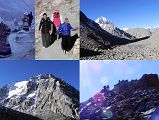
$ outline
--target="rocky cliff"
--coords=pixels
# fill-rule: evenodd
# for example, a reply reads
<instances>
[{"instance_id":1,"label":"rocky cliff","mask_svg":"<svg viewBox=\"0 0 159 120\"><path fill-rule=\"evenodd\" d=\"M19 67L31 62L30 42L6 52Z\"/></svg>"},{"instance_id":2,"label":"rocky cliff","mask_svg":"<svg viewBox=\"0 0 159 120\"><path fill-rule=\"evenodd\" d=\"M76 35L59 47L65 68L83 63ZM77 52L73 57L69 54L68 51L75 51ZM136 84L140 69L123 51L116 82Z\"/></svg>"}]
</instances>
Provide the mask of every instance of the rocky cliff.
<instances>
[{"instance_id":1,"label":"rocky cliff","mask_svg":"<svg viewBox=\"0 0 159 120\"><path fill-rule=\"evenodd\" d=\"M36 76L32 77L27 81L25 81L14 83L9 84L0 89L0 104L9 108L11 108L20 112L21 112L33 115L45 120L53 120L57 118L59 119L57 120L70 119L79 119L79 91L62 80L50 74L43 74Z\"/></svg>"},{"instance_id":2,"label":"rocky cliff","mask_svg":"<svg viewBox=\"0 0 159 120\"><path fill-rule=\"evenodd\" d=\"M118 84L117 83L111 91L107 87L103 87L103 88L100 92L96 94L91 98L88 101L81 103L80 108L80 114L81 120L101 120L105 119L110 120L153 120L158 118L159 108L159 100L158 102L159 96L159 79L157 74L144 74L139 80L135 79L130 81L126 80L119 81Z\"/></svg>"}]
</instances>

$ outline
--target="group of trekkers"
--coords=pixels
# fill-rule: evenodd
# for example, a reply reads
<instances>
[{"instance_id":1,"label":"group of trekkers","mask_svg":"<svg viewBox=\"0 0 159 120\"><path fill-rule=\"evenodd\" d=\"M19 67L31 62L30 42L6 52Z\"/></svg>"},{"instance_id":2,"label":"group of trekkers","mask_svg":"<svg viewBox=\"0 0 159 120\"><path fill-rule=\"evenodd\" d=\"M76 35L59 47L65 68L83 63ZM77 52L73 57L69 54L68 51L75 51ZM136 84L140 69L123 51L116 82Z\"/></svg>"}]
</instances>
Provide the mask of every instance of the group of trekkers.
<instances>
[{"instance_id":1,"label":"group of trekkers","mask_svg":"<svg viewBox=\"0 0 159 120\"><path fill-rule=\"evenodd\" d=\"M61 46L63 51L64 51L65 54L71 50L72 46L72 44L75 44L72 41L72 37L74 37L76 40L78 37L78 35L71 36L71 31L76 30L79 28L77 27L78 28L73 28L69 22L69 19L67 18L65 18L63 23L62 24L61 16L59 11L60 10L56 8L55 11L52 16L51 21L50 19L45 12L44 14L43 12L43 18L41 20L39 27L39 31L41 31L42 39L42 43L44 48L46 48L50 46L54 41L59 39L62 38Z\"/></svg>"},{"instance_id":2,"label":"group of trekkers","mask_svg":"<svg viewBox=\"0 0 159 120\"><path fill-rule=\"evenodd\" d=\"M22 29L26 31L29 31L29 28L32 26L33 16L32 12L27 13L29 12L25 12L23 17L22 20L23 25L22 23ZM18 20L15 18L14 21L14 28L13 32L17 32L21 30Z\"/></svg>"}]
</instances>

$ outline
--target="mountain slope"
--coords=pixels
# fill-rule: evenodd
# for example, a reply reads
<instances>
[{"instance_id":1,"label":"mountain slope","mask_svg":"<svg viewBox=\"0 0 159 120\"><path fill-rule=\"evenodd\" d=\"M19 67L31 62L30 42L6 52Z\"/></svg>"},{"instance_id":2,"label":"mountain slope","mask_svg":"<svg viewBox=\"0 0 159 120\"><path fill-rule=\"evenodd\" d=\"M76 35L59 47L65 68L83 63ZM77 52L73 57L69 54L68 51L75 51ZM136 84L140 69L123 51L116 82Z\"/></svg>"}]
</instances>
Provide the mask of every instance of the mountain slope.
<instances>
[{"instance_id":1,"label":"mountain slope","mask_svg":"<svg viewBox=\"0 0 159 120\"><path fill-rule=\"evenodd\" d=\"M130 34L125 32L126 31L121 30L117 27L111 22L107 19L104 17L102 16L98 18L95 22L99 24L100 27L111 34L120 38L133 39L135 39L135 37L131 35Z\"/></svg>"},{"instance_id":2,"label":"mountain slope","mask_svg":"<svg viewBox=\"0 0 159 120\"><path fill-rule=\"evenodd\" d=\"M159 79L157 74L145 74L138 80L133 80L129 81L127 80L119 81L119 83L115 85L113 89L111 90L105 87L98 93L96 94L86 102L81 103L80 108L80 114L81 120L85 120L87 119L92 120L96 119L99 120L103 119L112 120L152 120L158 117L159 109L159 101L158 103L159 95Z\"/></svg>"},{"instance_id":3,"label":"mountain slope","mask_svg":"<svg viewBox=\"0 0 159 120\"><path fill-rule=\"evenodd\" d=\"M42 120L38 118L27 114L12 110L12 109L7 108L3 106L0 106L0 119L3 120Z\"/></svg>"},{"instance_id":4,"label":"mountain slope","mask_svg":"<svg viewBox=\"0 0 159 120\"><path fill-rule=\"evenodd\" d=\"M62 119L78 119L79 117L79 113L78 115L79 109L79 91L77 90L73 87L66 83L62 80L50 74L43 74L33 77L31 77L28 81L24 81L16 83L12 83L8 85L7 85L0 89L0 100L0 104L18 111L36 116L37 116L42 119L47 120L54 120L55 118Z\"/></svg>"},{"instance_id":5,"label":"mountain slope","mask_svg":"<svg viewBox=\"0 0 159 120\"><path fill-rule=\"evenodd\" d=\"M109 49L113 47L114 46L127 44L131 42L130 40L122 38L117 37L111 34L104 30L95 22L86 17L86 15L82 12L80 12L80 31L81 35L80 48L81 48L80 53L82 59L86 59L85 57L93 56L103 54L100 52L104 49Z\"/></svg>"},{"instance_id":6,"label":"mountain slope","mask_svg":"<svg viewBox=\"0 0 159 120\"><path fill-rule=\"evenodd\" d=\"M135 29L130 29L126 30L126 32L136 37L137 38L141 38L145 37L150 36L152 35L151 31L149 29L141 28L133 28Z\"/></svg>"}]
</instances>

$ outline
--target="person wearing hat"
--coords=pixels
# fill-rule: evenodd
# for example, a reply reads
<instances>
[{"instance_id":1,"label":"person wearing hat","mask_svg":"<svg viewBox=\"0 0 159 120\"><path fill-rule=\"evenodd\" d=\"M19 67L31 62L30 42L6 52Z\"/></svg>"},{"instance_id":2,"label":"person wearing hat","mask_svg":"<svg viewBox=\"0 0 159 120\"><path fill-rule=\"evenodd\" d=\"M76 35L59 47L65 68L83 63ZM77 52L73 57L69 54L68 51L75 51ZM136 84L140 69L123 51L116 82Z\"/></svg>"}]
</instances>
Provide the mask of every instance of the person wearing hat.
<instances>
[{"instance_id":1,"label":"person wearing hat","mask_svg":"<svg viewBox=\"0 0 159 120\"><path fill-rule=\"evenodd\" d=\"M73 28L69 22L69 19L67 18L66 17L64 23L61 24L59 28L58 33L60 36L61 38L62 36L62 41L61 46L65 54L71 49L71 31L77 30L79 28L77 27L78 28Z\"/></svg>"},{"instance_id":2,"label":"person wearing hat","mask_svg":"<svg viewBox=\"0 0 159 120\"><path fill-rule=\"evenodd\" d=\"M44 48L45 48L49 47L50 43L50 41L53 29L53 24L49 17L48 18L46 12L45 14L44 12L43 17L41 20L39 27L39 31L41 31L42 37L42 43Z\"/></svg>"}]
</instances>

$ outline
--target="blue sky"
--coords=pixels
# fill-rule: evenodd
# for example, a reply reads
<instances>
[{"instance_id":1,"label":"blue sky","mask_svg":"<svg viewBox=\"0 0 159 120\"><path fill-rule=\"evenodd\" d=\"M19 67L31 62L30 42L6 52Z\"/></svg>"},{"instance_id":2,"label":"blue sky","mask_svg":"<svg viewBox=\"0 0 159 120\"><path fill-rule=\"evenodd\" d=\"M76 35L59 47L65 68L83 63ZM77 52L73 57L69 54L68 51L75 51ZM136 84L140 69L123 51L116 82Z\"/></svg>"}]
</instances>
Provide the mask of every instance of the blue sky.
<instances>
[{"instance_id":1,"label":"blue sky","mask_svg":"<svg viewBox=\"0 0 159 120\"><path fill-rule=\"evenodd\" d=\"M159 65L159 61L149 61L139 60L128 61L130 60L124 61L112 61L106 60L108 61L104 61L100 60L102 61L80 61L80 101L82 102L87 100L91 97L93 96L102 89L104 85L109 85L111 89L113 88L115 84L117 84L119 80L128 80L137 79L141 78L143 74L150 74L152 73L159 74L159 69L158 71Z\"/></svg>"},{"instance_id":2,"label":"blue sky","mask_svg":"<svg viewBox=\"0 0 159 120\"><path fill-rule=\"evenodd\" d=\"M20 81L27 80L31 77L30 76L38 75L42 73L51 73L57 77L61 78L67 82L68 83L75 87L75 88L79 90L79 61L0 61L0 87L8 83L15 81Z\"/></svg>"},{"instance_id":3,"label":"blue sky","mask_svg":"<svg viewBox=\"0 0 159 120\"><path fill-rule=\"evenodd\" d=\"M122 29L125 28L144 27L150 27L159 26L159 0L82 0L80 1L81 5L81 9L87 16L93 20L96 20L98 17L103 16L110 20L111 21L117 26Z\"/></svg>"}]
</instances>

